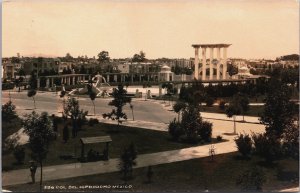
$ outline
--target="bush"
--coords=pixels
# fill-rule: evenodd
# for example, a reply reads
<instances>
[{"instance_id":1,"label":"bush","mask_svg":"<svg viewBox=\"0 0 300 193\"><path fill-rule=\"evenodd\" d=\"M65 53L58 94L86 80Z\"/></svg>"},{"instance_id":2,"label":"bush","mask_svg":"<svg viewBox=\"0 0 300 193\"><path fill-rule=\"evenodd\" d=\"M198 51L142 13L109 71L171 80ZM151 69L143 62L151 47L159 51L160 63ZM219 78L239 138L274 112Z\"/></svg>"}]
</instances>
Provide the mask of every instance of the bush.
<instances>
[{"instance_id":1,"label":"bush","mask_svg":"<svg viewBox=\"0 0 300 193\"><path fill-rule=\"evenodd\" d=\"M247 170L243 173L237 178L236 184L240 186L242 190L255 191L261 191L263 185L266 180L265 178L265 174L263 170L255 166L254 167L248 170Z\"/></svg>"},{"instance_id":2,"label":"bush","mask_svg":"<svg viewBox=\"0 0 300 193\"><path fill-rule=\"evenodd\" d=\"M214 99L212 97L208 96L207 96L205 100L207 108L208 107L212 107L214 102Z\"/></svg>"},{"instance_id":3,"label":"bush","mask_svg":"<svg viewBox=\"0 0 300 193\"><path fill-rule=\"evenodd\" d=\"M168 131L170 135L171 135L174 140L178 141L179 137L183 135L184 133L183 129L181 128L181 124L174 119L174 120L169 123Z\"/></svg>"},{"instance_id":4,"label":"bush","mask_svg":"<svg viewBox=\"0 0 300 193\"><path fill-rule=\"evenodd\" d=\"M272 163L273 161L281 156L281 145L279 140L274 137L267 136L266 134L253 134L252 137L252 139L254 143L254 147L255 153L259 156L264 158L267 163Z\"/></svg>"},{"instance_id":5,"label":"bush","mask_svg":"<svg viewBox=\"0 0 300 193\"><path fill-rule=\"evenodd\" d=\"M218 135L216 138L218 142L222 141L223 137L222 139L222 136Z\"/></svg>"},{"instance_id":6,"label":"bush","mask_svg":"<svg viewBox=\"0 0 300 193\"><path fill-rule=\"evenodd\" d=\"M201 124L201 126L198 132L198 133L202 139L203 140L207 142L210 142L211 141L212 131L212 123L205 121L204 120Z\"/></svg>"},{"instance_id":7,"label":"bush","mask_svg":"<svg viewBox=\"0 0 300 193\"><path fill-rule=\"evenodd\" d=\"M284 155L288 157L291 157L298 160L299 158L299 131L297 126L295 125L288 127L284 129L284 131L282 141L283 141L282 148Z\"/></svg>"},{"instance_id":8,"label":"bush","mask_svg":"<svg viewBox=\"0 0 300 193\"><path fill-rule=\"evenodd\" d=\"M15 105L13 105L11 101L9 101L3 105L2 106L2 120L7 121L8 121L17 117L15 109L16 108Z\"/></svg>"},{"instance_id":9,"label":"bush","mask_svg":"<svg viewBox=\"0 0 300 193\"><path fill-rule=\"evenodd\" d=\"M15 158L16 159L18 164L23 164L25 159L25 148L21 146L16 146L13 153Z\"/></svg>"},{"instance_id":10,"label":"bush","mask_svg":"<svg viewBox=\"0 0 300 193\"><path fill-rule=\"evenodd\" d=\"M99 123L99 120L98 119L90 118L88 122L89 127L90 126L94 126L94 125Z\"/></svg>"},{"instance_id":11,"label":"bush","mask_svg":"<svg viewBox=\"0 0 300 193\"><path fill-rule=\"evenodd\" d=\"M245 157L246 157L251 153L252 149L252 142L251 137L247 134L241 134L234 139L234 140L237 146L239 152Z\"/></svg>"},{"instance_id":12,"label":"bush","mask_svg":"<svg viewBox=\"0 0 300 193\"><path fill-rule=\"evenodd\" d=\"M3 83L2 86L2 90L9 90L14 88L15 86L15 84L13 83Z\"/></svg>"},{"instance_id":13,"label":"bush","mask_svg":"<svg viewBox=\"0 0 300 193\"><path fill-rule=\"evenodd\" d=\"M225 109L226 101L222 100L219 102L219 109L224 111Z\"/></svg>"}]
</instances>

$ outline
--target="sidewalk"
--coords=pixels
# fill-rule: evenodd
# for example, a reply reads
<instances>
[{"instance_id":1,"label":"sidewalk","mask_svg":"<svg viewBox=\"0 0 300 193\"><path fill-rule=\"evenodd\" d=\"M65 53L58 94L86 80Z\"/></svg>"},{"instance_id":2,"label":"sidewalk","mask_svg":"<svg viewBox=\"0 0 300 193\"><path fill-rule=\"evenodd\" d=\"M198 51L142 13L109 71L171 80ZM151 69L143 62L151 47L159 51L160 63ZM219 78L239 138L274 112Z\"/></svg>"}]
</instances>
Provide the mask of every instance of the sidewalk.
<instances>
[{"instance_id":1,"label":"sidewalk","mask_svg":"<svg viewBox=\"0 0 300 193\"><path fill-rule=\"evenodd\" d=\"M111 159L108 161L104 161L84 163L78 163L59 165L43 167L43 180L46 181L61 179L98 174L114 172L118 171L119 159ZM200 146L169 151L138 155L136 168L146 167L150 165L156 165L169 163L187 160L209 156L209 149L212 145L204 145ZM2 173L2 185L5 186L23 184L31 182L31 179L29 169L21 169ZM236 151L235 143L231 140L231 141L215 144L216 154L221 154L228 153ZM40 171L39 167L35 175L37 176L36 181L39 181Z\"/></svg>"}]
</instances>

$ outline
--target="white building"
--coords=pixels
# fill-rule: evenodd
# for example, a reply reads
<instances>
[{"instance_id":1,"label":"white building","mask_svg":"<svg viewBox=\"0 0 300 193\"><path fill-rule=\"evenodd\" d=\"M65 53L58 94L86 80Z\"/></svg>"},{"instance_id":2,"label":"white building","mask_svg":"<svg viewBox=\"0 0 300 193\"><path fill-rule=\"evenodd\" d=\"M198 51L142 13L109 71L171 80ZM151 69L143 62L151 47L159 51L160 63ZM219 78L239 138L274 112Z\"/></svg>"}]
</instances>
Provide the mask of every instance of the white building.
<instances>
[{"instance_id":1,"label":"white building","mask_svg":"<svg viewBox=\"0 0 300 193\"><path fill-rule=\"evenodd\" d=\"M161 67L161 70L158 74L159 81L173 81L173 72L171 72L171 68L169 66L165 65Z\"/></svg>"}]
</instances>

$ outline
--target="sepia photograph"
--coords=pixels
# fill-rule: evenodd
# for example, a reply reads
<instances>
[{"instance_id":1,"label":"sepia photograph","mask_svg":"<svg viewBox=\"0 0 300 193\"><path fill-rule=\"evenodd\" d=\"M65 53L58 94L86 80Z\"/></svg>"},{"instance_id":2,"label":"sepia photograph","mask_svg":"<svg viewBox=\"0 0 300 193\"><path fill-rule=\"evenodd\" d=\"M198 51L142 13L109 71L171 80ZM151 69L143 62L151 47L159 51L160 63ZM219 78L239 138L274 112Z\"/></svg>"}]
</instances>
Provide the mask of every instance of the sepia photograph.
<instances>
[{"instance_id":1,"label":"sepia photograph","mask_svg":"<svg viewBox=\"0 0 300 193\"><path fill-rule=\"evenodd\" d=\"M299 0L99 0L2 0L1 99L1 142L2 192L299 192L299 14Z\"/></svg>"}]
</instances>

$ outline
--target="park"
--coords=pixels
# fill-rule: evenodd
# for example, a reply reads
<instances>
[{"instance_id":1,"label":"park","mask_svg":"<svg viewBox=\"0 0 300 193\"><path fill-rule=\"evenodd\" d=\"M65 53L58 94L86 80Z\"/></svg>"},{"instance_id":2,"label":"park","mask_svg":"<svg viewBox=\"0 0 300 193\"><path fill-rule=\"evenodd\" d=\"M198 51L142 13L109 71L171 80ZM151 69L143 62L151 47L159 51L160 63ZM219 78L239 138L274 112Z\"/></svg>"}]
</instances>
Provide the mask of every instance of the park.
<instances>
[{"instance_id":1,"label":"park","mask_svg":"<svg viewBox=\"0 0 300 193\"><path fill-rule=\"evenodd\" d=\"M190 191L201 190L221 190L236 191L243 189L271 191L297 187L298 173L297 149L293 141L294 137L294 127L296 116L285 123L291 128L287 144L264 139L265 127L262 120L263 115L259 118L260 113L266 115L266 108L277 110L271 104L257 103L257 96L247 97L237 92L230 97L219 97L210 102L202 93L209 93L215 97L219 93L213 93L214 87L218 86L218 90L233 88L246 91L244 87L256 87L260 84L243 83L233 83L229 85L205 85L199 81L181 87L178 92L172 85L163 85L163 96L151 97L147 96L147 92L142 92L142 97L136 95L135 91L139 89L144 91L145 87L130 86L126 88L122 85L111 87L108 96L94 94L94 86L91 81L87 81L84 94L73 94L76 89L66 90L35 91L34 95L28 95L32 90L8 90L2 91L4 102L6 106L5 118L3 122L4 144L2 175L4 188L9 190L46 191L54 190L59 191L75 189L82 190L81 184L89 184L88 191L101 191L101 187L109 191L121 190L138 191L157 191L163 187L166 190L187 190L181 181L190 180ZM36 119L49 121L48 128L53 134L47 145L47 155L41 160L43 170L36 170L36 184L31 184L31 179L29 175L28 164L34 157L30 156L33 150L30 145L33 124ZM277 93L269 92L258 98L271 97L285 97L280 99L284 105L296 105L287 97ZM271 150L262 147L272 148L273 144L278 148L288 149L288 153ZM282 83L272 79L268 80L280 85L286 89ZM292 116L296 115L292 109L286 108ZM99 184L109 184L112 186L98 187ZM254 175L256 180L248 179Z\"/></svg>"}]
</instances>

